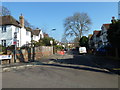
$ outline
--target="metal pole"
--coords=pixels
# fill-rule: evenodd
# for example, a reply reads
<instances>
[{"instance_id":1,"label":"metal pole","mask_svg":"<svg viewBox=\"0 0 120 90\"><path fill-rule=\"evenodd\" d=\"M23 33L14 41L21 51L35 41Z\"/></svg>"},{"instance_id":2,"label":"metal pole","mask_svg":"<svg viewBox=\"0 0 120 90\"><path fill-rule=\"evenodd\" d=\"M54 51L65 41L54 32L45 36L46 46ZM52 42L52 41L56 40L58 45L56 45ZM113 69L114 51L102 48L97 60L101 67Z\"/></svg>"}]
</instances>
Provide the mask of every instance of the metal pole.
<instances>
[{"instance_id":1,"label":"metal pole","mask_svg":"<svg viewBox=\"0 0 120 90\"><path fill-rule=\"evenodd\" d=\"M32 53L33 53L32 56L32 61L34 61L35 53L35 49L34 51L35 48L33 43L32 50L33 48Z\"/></svg>"},{"instance_id":2,"label":"metal pole","mask_svg":"<svg viewBox=\"0 0 120 90\"><path fill-rule=\"evenodd\" d=\"M16 63L16 46L15 44L14 56L14 63Z\"/></svg>"},{"instance_id":3,"label":"metal pole","mask_svg":"<svg viewBox=\"0 0 120 90\"><path fill-rule=\"evenodd\" d=\"M16 63L16 49L17 45L16 47L17 43L17 32L14 32L14 43L15 47L14 54L14 63Z\"/></svg>"},{"instance_id":4,"label":"metal pole","mask_svg":"<svg viewBox=\"0 0 120 90\"><path fill-rule=\"evenodd\" d=\"M53 55L54 53L54 39L53 41Z\"/></svg>"}]
</instances>

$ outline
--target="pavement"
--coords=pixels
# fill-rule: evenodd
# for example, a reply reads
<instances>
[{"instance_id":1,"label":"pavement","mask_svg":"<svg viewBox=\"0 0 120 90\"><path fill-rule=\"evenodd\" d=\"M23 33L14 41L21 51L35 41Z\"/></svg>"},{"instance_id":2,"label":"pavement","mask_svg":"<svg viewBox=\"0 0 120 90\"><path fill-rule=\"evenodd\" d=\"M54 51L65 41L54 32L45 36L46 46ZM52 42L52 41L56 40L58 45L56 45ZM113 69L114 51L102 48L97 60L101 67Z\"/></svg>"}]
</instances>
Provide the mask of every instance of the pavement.
<instances>
[{"instance_id":1,"label":"pavement","mask_svg":"<svg viewBox=\"0 0 120 90\"><path fill-rule=\"evenodd\" d=\"M102 68L104 68L110 71L111 72L115 73L120 75L120 59L115 59L107 57L100 56L88 55L91 59L92 57L92 61L97 65Z\"/></svg>"}]
</instances>

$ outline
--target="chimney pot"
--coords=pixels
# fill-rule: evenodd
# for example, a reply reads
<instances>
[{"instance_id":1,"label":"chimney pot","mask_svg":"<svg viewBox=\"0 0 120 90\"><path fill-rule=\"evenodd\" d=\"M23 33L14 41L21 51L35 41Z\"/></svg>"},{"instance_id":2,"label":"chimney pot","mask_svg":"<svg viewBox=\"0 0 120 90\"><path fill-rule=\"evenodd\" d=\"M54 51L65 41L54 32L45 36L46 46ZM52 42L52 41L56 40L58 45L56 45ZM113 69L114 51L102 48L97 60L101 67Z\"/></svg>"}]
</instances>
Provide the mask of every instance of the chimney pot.
<instances>
[{"instance_id":1,"label":"chimney pot","mask_svg":"<svg viewBox=\"0 0 120 90\"><path fill-rule=\"evenodd\" d=\"M24 27L24 18L22 14L21 15L19 18L20 24L23 29Z\"/></svg>"},{"instance_id":2,"label":"chimney pot","mask_svg":"<svg viewBox=\"0 0 120 90\"><path fill-rule=\"evenodd\" d=\"M113 15L112 19L114 20L115 18Z\"/></svg>"}]
</instances>

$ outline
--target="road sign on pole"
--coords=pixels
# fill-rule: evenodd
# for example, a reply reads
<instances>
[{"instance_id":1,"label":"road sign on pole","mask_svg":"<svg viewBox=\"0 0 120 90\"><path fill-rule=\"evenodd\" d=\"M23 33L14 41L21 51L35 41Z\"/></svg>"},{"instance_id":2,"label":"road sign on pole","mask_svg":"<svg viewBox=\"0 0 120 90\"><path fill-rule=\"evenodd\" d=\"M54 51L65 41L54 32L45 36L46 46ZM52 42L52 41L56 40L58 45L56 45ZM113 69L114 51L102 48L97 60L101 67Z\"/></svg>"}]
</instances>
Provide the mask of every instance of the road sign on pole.
<instances>
[{"instance_id":1,"label":"road sign on pole","mask_svg":"<svg viewBox=\"0 0 120 90\"><path fill-rule=\"evenodd\" d=\"M15 45L14 56L14 61L16 64L16 51L17 39L17 32L14 32L14 39L13 44Z\"/></svg>"}]
</instances>

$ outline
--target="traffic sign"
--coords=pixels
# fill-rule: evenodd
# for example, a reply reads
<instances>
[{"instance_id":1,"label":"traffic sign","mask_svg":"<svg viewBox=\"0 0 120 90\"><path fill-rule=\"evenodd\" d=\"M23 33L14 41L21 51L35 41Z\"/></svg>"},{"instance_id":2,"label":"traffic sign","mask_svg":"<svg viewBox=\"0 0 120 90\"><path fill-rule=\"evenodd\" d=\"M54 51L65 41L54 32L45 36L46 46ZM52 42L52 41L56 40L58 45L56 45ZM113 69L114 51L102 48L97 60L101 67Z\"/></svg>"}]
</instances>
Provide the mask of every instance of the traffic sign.
<instances>
[{"instance_id":1,"label":"traffic sign","mask_svg":"<svg viewBox=\"0 0 120 90\"><path fill-rule=\"evenodd\" d=\"M17 32L14 32L14 39L18 38L17 37Z\"/></svg>"},{"instance_id":2,"label":"traffic sign","mask_svg":"<svg viewBox=\"0 0 120 90\"><path fill-rule=\"evenodd\" d=\"M0 55L0 60L5 59L11 59L12 57L12 55Z\"/></svg>"},{"instance_id":3,"label":"traffic sign","mask_svg":"<svg viewBox=\"0 0 120 90\"><path fill-rule=\"evenodd\" d=\"M15 45L18 43L15 41L12 43Z\"/></svg>"}]
</instances>

